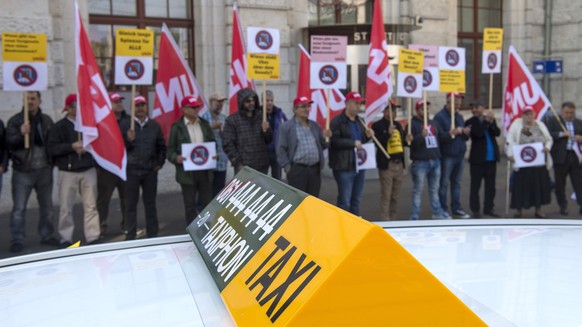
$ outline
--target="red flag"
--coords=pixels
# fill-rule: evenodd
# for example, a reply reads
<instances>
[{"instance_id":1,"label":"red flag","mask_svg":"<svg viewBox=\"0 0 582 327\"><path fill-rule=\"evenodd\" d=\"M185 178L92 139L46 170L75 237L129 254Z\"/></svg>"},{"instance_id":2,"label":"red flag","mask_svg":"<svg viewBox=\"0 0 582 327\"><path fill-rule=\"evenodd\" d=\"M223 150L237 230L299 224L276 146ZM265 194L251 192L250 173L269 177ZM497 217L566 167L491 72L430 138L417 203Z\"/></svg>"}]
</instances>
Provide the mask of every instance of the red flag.
<instances>
[{"instance_id":1,"label":"red flag","mask_svg":"<svg viewBox=\"0 0 582 327\"><path fill-rule=\"evenodd\" d=\"M507 79L504 96L502 115L502 125L506 134L512 122L516 119L521 117L523 109L526 105L532 105L536 114L536 119L541 120L552 103L547 98L540 86L534 78L513 46L510 46L508 56L507 75Z\"/></svg>"},{"instance_id":2,"label":"red flag","mask_svg":"<svg viewBox=\"0 0 582 327\"><path fill-rule=\"evenodd\" d=\"M173 37L166 24L163 24L160 40L158 63L158 67L163 67L162 69L158 69L157 74L155 88L155 97L152 118L156 120L161 126L166 141L168 140L171 127L182 115L180 108L182 99L187 96L192 96L197 98L204 106L199 113L201 116L209 107L206 100L190 68L184 59Z\"/></svg>"},{"instance_id":3,"label":"red flag","mask_svg":"<svg viewBox=\"0 0 582 327\"><path fill-rule=\"evenodd\" d=\"M373 121L374 117L380 114L388 103L390 95L393 93L393 86L391 80L391 74L387 50L387 43L385 37L385 32L382 14L382 9L381 5L382 1L375 1L373 15L370 49L366 85L366 103L365 120L367 124Z\"/></svg>"},{"instance_id":4,"label":"red flag","mask_svg":"<svg viewBox=\"0 0 582 327\"><path fill-rule=\"evenodd\" d=\"M126 153L123 139L112 108L110 100L102 79L88 38L80 17L77 2L75 2L75 46L77 81L77 109L75 129L83 134L83 146L94 158L100 166L125 180L126 176Z\"/></svg>"},{"instance_id":5,"label":"red flag","mask_svg":"<svg viewBox=\"0 0 582 327\"><path fill-rule=\"evenodd\" d=\"M232 38L231 61L229 87L229 115L238 112L238 102L236 94L241 89L247 88L254 89L254 85L251 80L247 79L247 68L244 41L237 8L236 1L233 4L233 21Z\"/></svg>"},{"instance_id":6,"label":"red flag","mask_svg":"<svg viewBox=\"0 0 582 327\"><path fill-rule=\"evenodd\" d=\"M304 96L310 98L313 102L311 106L309 118L310 119L318 123L322 129L325 129L327 113L326 105L326 91L321 89L310 89L310 56L300 43L300 59L298 79L297 97ZM342 112L345 106L344 104L345 98L343 94L336 88L330 90L330 120Z\"/></svg>"}]
</instances>

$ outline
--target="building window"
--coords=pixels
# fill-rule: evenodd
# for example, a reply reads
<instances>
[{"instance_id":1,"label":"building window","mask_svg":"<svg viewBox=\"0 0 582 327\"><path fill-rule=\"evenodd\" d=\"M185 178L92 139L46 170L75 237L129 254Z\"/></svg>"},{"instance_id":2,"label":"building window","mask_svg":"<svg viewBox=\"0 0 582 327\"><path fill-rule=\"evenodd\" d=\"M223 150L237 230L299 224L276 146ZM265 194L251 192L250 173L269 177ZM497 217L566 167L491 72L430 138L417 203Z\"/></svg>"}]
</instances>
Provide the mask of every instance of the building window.
<instances>
[{"instance_id":1,"label":"building window","mask_svg":"<svg viewBox=\"0 0 582 327\"><path fill-rule=\"evenodd\" d=\"M136 28L153 30L155 34L154 57L154 82L158 64L158 52L162 22L167 24L184 57L194 72L193 19L193 5L192 0L88 0L89 10L89 36L97 63L100 68L106 87L110 90L118 90L123 91L128 89L124 86L114 85L114 70L115 36L116 30L120 28ZM138 92L145 94L153 90L153 85L139 88Z\"/></svg>"},{"instance_id":2,"label":"building window","mask_svg":"<svg viewBox=\"0 0 582 327\"><path fill-rule=\"evenodd\" d=\"M458 0L458 46L466 49L467 68L466 71L466 95L468 99L480 98L487 102L489 95L489 74L481 74L481 65L483 41L483 29L487 27L502 27L502 0ZM493 107L501 107L502 82L502 78L501 74L493 74Z\"/></svg>"},{"instance_id":3,"label":"building window","mask_svg":"<svg viewBox=\"0 0 582 327\"><path fill-rule=\"evenodd\" d=\"M319 26L343 24L358 24L371 23L372 19L372 12L374 0L309 0L308 4L309 20L309 26Z\"/></svg>"}]
</instances>

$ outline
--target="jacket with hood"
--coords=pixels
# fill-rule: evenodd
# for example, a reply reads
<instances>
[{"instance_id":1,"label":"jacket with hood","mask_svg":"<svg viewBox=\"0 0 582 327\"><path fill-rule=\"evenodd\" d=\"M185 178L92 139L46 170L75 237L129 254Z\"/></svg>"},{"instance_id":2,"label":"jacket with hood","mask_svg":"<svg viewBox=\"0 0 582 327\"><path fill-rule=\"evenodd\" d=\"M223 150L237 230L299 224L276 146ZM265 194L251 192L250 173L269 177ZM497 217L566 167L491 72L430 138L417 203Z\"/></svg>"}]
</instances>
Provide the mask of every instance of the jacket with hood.
<instances>
[{"instance_id":1,"label":"jacket with hood","mask_svg":"<svg viewBox=\"0 0 582 327\"><path fill-rule=\"evenodd\" d=\"M274 139L271 127L265 132L262 131L262 115L257 94L253 91L249 89L243 89L238 91L237 96L239 111L226 118L224 129L223 148L234 168L240 165L245 165L257 170L264 170L269 164L267 145ZM255 98L255 109L250 117L247 116L248 111L244 106L244 101L251 97Z\"/></svg>"}]
</instances>

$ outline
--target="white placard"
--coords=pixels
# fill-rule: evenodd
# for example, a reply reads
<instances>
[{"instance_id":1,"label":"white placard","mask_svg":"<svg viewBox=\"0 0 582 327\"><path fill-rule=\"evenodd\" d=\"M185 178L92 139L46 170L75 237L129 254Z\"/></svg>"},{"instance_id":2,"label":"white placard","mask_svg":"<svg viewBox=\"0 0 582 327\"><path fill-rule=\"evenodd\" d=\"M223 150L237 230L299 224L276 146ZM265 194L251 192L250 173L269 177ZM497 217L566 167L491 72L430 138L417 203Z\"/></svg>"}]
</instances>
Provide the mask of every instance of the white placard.
<instances>
[{"instance_id":1,"label":"white placard","mask_svg":"<svg viewBox=\"0 0 582 327\"><path fill-rule=\"evenodd\" d=\"M354 149L355 156L356 160L356 171L371 169L376 169L376 149L374 143L366 143L362 145L362 149Z\"/></svg>"},{"instance_id":2,"label":"white placard","mask_svg":"<svg viewBox=\"0 0 582 327\"><path fill-rule=\"evenodd\" d=\"M137 57L115 56L115 85L152 85L153 69L153 57Z\"/></svg>"},{"instance_id":3,"label":"white placard","mask_svg":"<svg viewBox=\"0 0 582 327\"><path fill-rule=\"evenodd\" d=\"M440 89L440 81L439 68L437 67L426 67L425 65L423 75L423 90L426 91L439 91Z\"/></svg>"},{"instance_id":4,"label":"white placard","mask_svg":"<svg viewBox=\"0 0 582 327\"><path fill-rule=\"evenodd\" d=\"M397 80L397 96L401 97L414 98L422 98L423 82L423 74L415 74L405 73L399 72Z\"/></svg>"},{"instance_id":5,"label":"white placard","mask_svg":"<svg viewBox=\"0 0 582 327\"><path fill-rule=\"evenodd\" d=\"M482 57L482 74L495 73L501 73L501 54L502 56L501 50L484 50Z\"/></svg>"},{"instance_id":6,"label":"white placard","mask_svg":"<svg viewBox=\"0 0 582 327\"><path fill-rule=\"evenodd\" d=\"M23 91L32 90L39 91L46 90L48 85L47 70L47 62L13 62L5 61L3 64L3 82L4 84L3 89L6 91Z\"/></svg>"},{"instance_id":7,"label":"white placard","mask_svg":"<svg viewBox=\"0 0 582 327\"><path fill-rule=\"evenodd\" d=\"M205 170L212 169L216 168L217 161L216 156L216 142L205 142L203 143L192 143L182 144L181 150L182 155L187 159L183 162L184 170L186 171Z\"/></svg>"},{"instance_id":8,"label":"white placard","mask_svg":"<svg viewBox=\"0 0 582 327\"><path fill-rule=\"evenodd\" d=\"M313 89L331 89L335 88L342 89L346 89L347 73L347 67L346 63L330 62L311 62L310 67L310 87Z\"/></svg>"},{"instance_id":9,"label":"white placard","mask_svg":"<svg viewBox=\"0 0 582 327\"><path fill-rule=\"evenodd\" d=\"M514 163L514 167L519 168L545 166L545 155L542 151L544 147L544 144L540 142L527 144L519 145L513 145L513 153L515 161Z\"/></svg>"},{"instance_id":10,"label":"white placard","mask_svg":"<svg viewBox=\"0 0 582 327\"><path fill-rule=\"evenodd\" d=\"M247 27L247 53L279 54L280 42L280 34L278 29L259 27Z\"/></svg>"},{"instance_id":11,"label":"white placard","mask_svg":"<svg viewBox=\"0 0 582 327\"><path fill-rule=\"evenodd\" d=\"M465 48L455 47L439 47L439 68L442 70L465 70L466 62L465 52Z\"/></svg>"}]
</instances>

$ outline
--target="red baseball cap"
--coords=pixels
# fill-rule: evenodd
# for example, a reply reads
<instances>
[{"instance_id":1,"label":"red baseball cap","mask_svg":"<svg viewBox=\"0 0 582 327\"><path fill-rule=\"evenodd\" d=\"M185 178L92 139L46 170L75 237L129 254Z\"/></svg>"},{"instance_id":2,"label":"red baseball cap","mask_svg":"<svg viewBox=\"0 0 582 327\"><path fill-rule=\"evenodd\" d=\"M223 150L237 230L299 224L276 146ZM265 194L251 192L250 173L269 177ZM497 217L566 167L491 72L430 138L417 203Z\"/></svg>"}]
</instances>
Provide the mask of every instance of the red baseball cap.
<instances>
[{"instance_id":1,"label":"red baseball cap","mask_svg":"<svg viewBox=\"0 0 582 327\"><path fill-rule=\"evenodd\" d=\"M147 103L147 101L145 97L141 95L137 95L139 96L135 96L134 101L135 104Z\"/></svg>"},{"instance_id":2,"label":"red baseball cap","mask_svg":"<svg viewBox=\"0 0 582 327\"><path fill-rule=\"evenodd\" d=\"M345 101L353 100L357 102L363 102L366 100L359 94L361 93L355 92L351 92L346 95Z\"/></svg>"},{"instance_id":3,"label":"red baseball cap","mask_svg":"<svg viewBox=\"0 0 582 327\"><path fill-rule=\"evenodd\" d=\"M126 99L123 97L118 93L114 92L110 92L109 95L111 101L116 101Z\"/></svg>"},{"instance_id":4,"label":"red baseball cap","mask_svg":"<svg viewBox=\"0 0 582 327\"><path fill-rule=\"evenodd\" d=\"M303 96L296 98L293 102L293 106L309 104L313 103L313 101L308 98L304 96Z\"/></svg>"},{"instance_id":5,"label":"red baseball cap","mask_svg":"<svg viewBox=\"0 0 582 327\"><path fill-rule=\"evenodd\" d=\"M66 98L65 102L65 106L62 111L63 112L65 112L66 111L68 106L72 103L77 101L77 95L75 94L69 94Z\"/></svg>"},{"instance_id":6,"label":"red baseball cap","mask_svg":"<svg viewBox=\"0 0 582 327\"><path fill-rule=\"evenodd\" d=\"M422 100L418 100L420 101L417 101L415 105L415 109L418 109L423 107L424 103L424 101ZM431 103L429 101L426 102L426 103L428 107Z\"/></svg>"},{"instance_id":7,"label":"red baseball cap","mask_svg":"<svg viewBox=\"0 0 582 327\"><path fill-rule=\"evenodd\" d=\"M460 93L456 92L452 92L452 93L447 93L446 97L448 100L451 96L451 94L452 94L457 98L459 98L464 99L464 95Z\"/></svg>"},{"instance_id":8,"label":"red baseball cap","mask_svg":"<svg viewBox=\"0 0 582 327\"><path fill-rule=\"evenodd\" d=\"M390 102L390 103L393 109L394 108L400 108L401 106L400 104L395 101L391 99Z\"/></svg>"},{"instance_id":9,"label":"red baseball cap","mask_svg":"<svg viewBox=\"0 0 582 327\"><path fill-rule=\"evenodd\" d=\"M181 104L182 107L188 107L197 108L202 106L202 104L195 98L191 96L187 96L182 99Z\"/></svg>"},{"instance_id":10,"label":"red baseball cap","mask_svg":"<svg viewBox=\"0 0 582 327\"><path fill-rule=\"evenodd\" d=\"M522 113L525 113L527 111L534 111L535 114L535 110L534 107L530 105L526 105L522 110Z\"/></svg>"}]
</instances>

